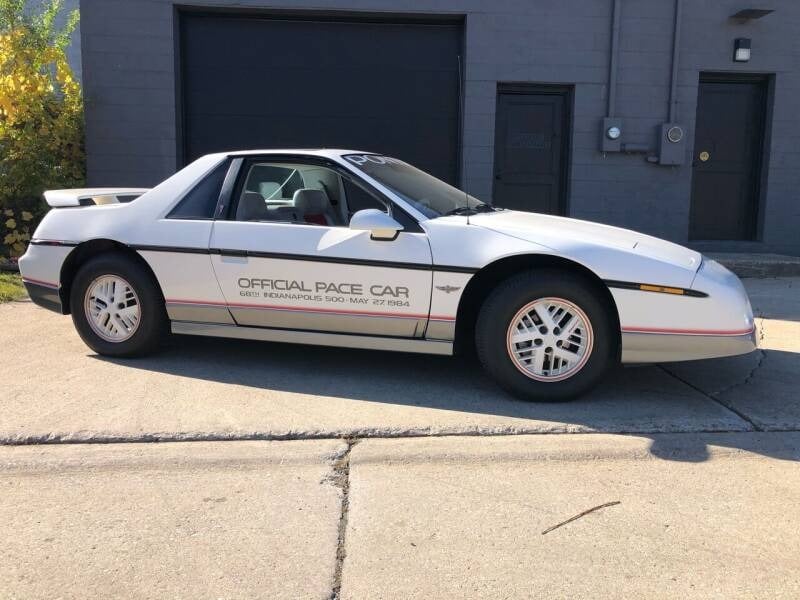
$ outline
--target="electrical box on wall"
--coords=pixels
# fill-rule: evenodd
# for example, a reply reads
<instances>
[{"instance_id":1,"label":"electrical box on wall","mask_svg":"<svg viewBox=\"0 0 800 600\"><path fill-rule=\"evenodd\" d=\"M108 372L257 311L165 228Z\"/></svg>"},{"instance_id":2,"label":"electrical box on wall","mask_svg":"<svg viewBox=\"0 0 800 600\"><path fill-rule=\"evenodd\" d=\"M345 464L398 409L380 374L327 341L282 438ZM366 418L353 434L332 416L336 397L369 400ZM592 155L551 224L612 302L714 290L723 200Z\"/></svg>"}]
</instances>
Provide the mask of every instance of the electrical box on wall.
<instances>
[{"instance_id":1,"label":"electrical box on wall","mask_svg":"<svg viewBox=\"0 0 800 600\"><path fill-rule=\"evenodd\" d=\"M686 141L685 128L681 125L674 123L665 123L660 126L660 130L658 150L658 164L667 165L680 165L684 164L686 156Z\"/></svg>"},{"instance_id":2,"label":"electrical box on wall","mask_svg":"<svg viewBox=\"0 0 800 600\"><path fill-rule=\"evenodd\" d=\"M622 124L621 119L611 117L607 117L602 120L601 137L601 152L620 152L622 141Z\"/></svg>"}]
</instances>

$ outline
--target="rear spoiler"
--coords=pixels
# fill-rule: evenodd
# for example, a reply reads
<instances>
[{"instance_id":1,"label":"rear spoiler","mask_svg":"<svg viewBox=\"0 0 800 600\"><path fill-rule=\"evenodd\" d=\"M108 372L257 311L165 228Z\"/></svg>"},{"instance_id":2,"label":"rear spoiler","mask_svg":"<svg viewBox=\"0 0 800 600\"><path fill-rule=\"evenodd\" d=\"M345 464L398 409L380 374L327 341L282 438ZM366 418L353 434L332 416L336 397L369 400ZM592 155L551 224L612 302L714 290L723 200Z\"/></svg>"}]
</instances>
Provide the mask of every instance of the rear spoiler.
<instances>
[{"instance_id":1,"label":"rear spoiler","mask_svg":"<svg viewBox=\"0 0 800 600\"><path fill-rule=\"evenodd\" d=\"M84 189L69 189L44 191L44 197L48 205L53 208L85 206L125 203L133 200L150 190L146 188L86 188Z\"/></svg>"}]
</instances>

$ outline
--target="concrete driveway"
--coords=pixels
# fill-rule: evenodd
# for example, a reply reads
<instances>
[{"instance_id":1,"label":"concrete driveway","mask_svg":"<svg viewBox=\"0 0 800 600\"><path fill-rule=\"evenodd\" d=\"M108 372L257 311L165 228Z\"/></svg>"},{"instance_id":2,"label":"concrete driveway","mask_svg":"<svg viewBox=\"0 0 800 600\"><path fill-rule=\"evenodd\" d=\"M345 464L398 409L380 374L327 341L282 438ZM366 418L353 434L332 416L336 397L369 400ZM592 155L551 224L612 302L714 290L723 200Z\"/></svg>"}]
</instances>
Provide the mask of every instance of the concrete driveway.
<instances>
[{"instance_id":1,"label":"concrete driveway","mask_svg":"<svg viewBox=\"0 0 800 600\"><path fill-rule=\"evenodd\" d=\"M800 279L746 280L762 327L764 350L744 357L683 364L619 369L594 393L576 402L554 405L525 403L509 397L484 376L478 365L465 359L175 336L163 353L143 359L113 360L97 356L87 349L74 331L70 318L56 315L25 302L0 305L0 382L0 442L187 440L316 438L478 433L482 434L596 431L637 433L800 428L800 400L796 391L800 362Z\"/></svg>"},{"instance_id":2,"label":"concrete driveway","mask_svg":"<svg viewBox=\"0 0 800 600\"><path fill-rule=\"evenodd\" d=\"M116 361L95 356L81 343L70 321L22 301L0 306L0 536L9 541L0 548L0 588L11 597L61 596L338 598L525 597L535 596L602 597L797 597L800 592L800 396L800 279L746 280L762 333L761 350L746 357L618 370L594 393L571 404L526 404L501 393L474 363L458 359L194 338L174 338L162 354L146 359Z\"/></svg>"}]
</instances>

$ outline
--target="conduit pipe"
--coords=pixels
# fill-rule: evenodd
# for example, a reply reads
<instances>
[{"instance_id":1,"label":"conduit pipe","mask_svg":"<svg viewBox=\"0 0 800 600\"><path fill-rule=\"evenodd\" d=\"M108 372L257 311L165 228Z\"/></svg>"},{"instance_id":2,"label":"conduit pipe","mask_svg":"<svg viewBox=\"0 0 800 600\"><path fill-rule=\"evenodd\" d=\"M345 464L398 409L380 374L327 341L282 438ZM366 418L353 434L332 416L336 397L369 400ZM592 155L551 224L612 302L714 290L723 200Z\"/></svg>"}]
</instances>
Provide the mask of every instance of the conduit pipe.
<instances>
[{"instance_id":1,"label":"conduit pipe","mask_svg":"<svg viewBox=\"0 0 800 600\"><path fill-rule=\"evenodd\" d=\"M682 11L682 0L675 0L673 38L672 56L670 90L669 94L668 123L675 123L677 120L677 81L679 62L679 53L681 33Z\"/></svg>"},{"instance_id":2,"label":"conduit pipe","mask_svg":"<svg viewBox=\"0 0 800 600\"><path fill-rule=\"evenodd\" d=\"M614 117L616 109L616 94L618 63L619 44L620 24L621 0L613 0L612 15L612 29L609 70L608 83L607 110L607 117Z\"/></svg>"}]
</instances>

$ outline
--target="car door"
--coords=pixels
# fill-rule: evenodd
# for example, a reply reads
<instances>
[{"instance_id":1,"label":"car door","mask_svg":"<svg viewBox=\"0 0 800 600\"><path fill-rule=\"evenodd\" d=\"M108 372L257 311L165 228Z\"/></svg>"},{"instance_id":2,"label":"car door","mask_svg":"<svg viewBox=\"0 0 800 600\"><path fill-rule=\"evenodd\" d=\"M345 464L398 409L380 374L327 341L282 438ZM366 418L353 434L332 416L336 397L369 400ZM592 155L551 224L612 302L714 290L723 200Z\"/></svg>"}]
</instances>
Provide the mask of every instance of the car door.
<instances>
[{"instance_id":1,"label":"car door","mask_svg":"<svg viewBox=\"0 0 800 600\"><path fill-rule=\"evenodd\" d=\"M390 205L374 191L331 164L323 165L309 158L286 158L279 160L269 156L243 161L224 216L214 222L210 242L212 264L228 307L237 325L288 329L405 337L422 337L427 324L432 286L431 251L425 233L404 214L406 227L391 241L372 239L370 232L349 229L349 220L356 208L378 207L399 217L399 209Z\"/></svg>"}]
</instances>

